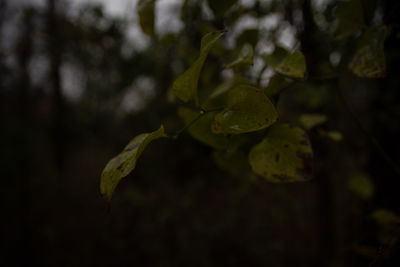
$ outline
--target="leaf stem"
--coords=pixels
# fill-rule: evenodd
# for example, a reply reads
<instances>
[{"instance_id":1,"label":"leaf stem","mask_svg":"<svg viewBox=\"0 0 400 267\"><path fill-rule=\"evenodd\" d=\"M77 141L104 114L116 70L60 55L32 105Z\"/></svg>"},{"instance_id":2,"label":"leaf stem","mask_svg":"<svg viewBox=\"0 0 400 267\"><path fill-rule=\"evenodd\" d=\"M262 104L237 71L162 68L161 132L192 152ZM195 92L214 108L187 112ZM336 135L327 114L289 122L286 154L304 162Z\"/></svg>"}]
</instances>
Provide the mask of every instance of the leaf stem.
<instances>
[{"instance_id":1,"label":"leaf stem","mask_svg":"<svg viewBox=\"0 0 400 267\"><path fill-rule=\"evenodd\" d=\"M196 122L202 117L208 113L221 110L225 107L220 107L211 109L200 108L198 116L191 121L179 130L173 135L168 137L172 139L177 139L181 133L188 129L191 126Z\"/></svg>"}]
</instances>

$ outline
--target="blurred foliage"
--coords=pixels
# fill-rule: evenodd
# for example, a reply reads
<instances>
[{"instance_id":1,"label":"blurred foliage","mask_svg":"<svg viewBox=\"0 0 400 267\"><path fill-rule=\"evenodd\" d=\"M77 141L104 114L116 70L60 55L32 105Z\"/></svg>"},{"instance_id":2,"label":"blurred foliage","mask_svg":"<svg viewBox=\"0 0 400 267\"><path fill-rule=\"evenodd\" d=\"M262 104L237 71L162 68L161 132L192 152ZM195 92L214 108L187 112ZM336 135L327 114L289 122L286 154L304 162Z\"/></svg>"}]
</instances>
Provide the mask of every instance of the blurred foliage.
<instances>
[{"instance_id":1,"label":"blurred foliage","mask_svg":"<svg viewBox=\"0 0 400 267\"><path fill-rule=\"evenodd\" d=\"M216 1L211 0L157 1L137 1L137 6L128 8L126 17L111 15L104 7L49 0L39 7L26 2L2 0L0 4L0 121L3 127L0 131L2 194L1 254L4 266L50 265L65 266L83 265L207 266L399 266L399 170L398 137L400 132L399 85L400 43L399 34L400 4L396 1L340 1ZM294 125L295 133L306 132L313 151L313 179L303 183L277 184L268 182L249 162L249 153L259 145L268 146L273 139L264 139L271 134L286 136L271 128L279 125ZM236 104L235 90L242 87L251 87L259 97L251 96L256 101L267 97L279 115L278 122L270 127L238 135L216 135L211 130L215 117L226 112ZM166 134L177 138L165 138L150 143L137 160L134 173L121 180L108 212L99 191L99 176L109 160L120 152L133 137L157 129L164 124ZM187 81L196 84L186 103L173 96L173 82L195 64L196 74ZM211 32L223 32L204 54L201 38ZM262 155L275 163L276 153L263 148ZM295 69L294 76L285 71L288 64ZM258 117L257 105L244 104L252 108ZM194 90L198 96L199 107L193 97ZM296 173L286 167L278 171ZM202 111L205 115L193 122Z\"/></svg>"}]
</instances>

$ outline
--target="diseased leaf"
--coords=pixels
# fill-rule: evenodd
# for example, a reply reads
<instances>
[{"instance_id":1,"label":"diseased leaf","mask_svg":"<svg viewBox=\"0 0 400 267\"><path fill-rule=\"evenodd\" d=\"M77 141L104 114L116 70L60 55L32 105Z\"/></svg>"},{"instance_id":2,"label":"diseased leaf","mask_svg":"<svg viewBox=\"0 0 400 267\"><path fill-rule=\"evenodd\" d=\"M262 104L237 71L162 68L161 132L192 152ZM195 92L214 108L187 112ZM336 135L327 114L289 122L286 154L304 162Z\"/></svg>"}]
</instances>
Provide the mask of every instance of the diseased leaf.
<instances>
[{"instance_id":1,"label":"diseased leaf","mask_svg":"<svg viewBox=\"0 0 400 267\"><path fill-rule=\"evenodd\" d=\"M371 78L381 78L386 76L386 61L384 53L384 43L385 39L388 34L388 28L383 25L376 25L367 29L365 33L361 37L358 44L358 48L351 61L349 64L349 69L356 75L360 77Z\"/></svg>"},{"instance_id":2,"label":"diseased leaf","mask_svg":"<svg viewBox=\"0 0 400 267\"><path fill-rule=\"evenodd\" d=\"M152 35L154 34L155 7L155 0L140 0L138 3L138 9L139 23L141 27L142 30L145 34Z\"/></svg>"},{"instance_id":3,"label":"diseased leaf","mask_svg":"<svg viewBox=\"0 0 400 267\"><path fill-rule=\"evenodd\" d=\"M261 90L247 85L239 85L229 91L226 108L221 112L216 115L212 127L213 132L217 133L232 134L238 134L256 131L263 129L273 124L277 120L278 116L277 112L274 106Z\"/></svg>"},{"instance_id":4,"label":"diseased leaf","mask_svg":"<svg viewBox=\"0 0 400 267\"><path fill-rule=\"evenodd\" d=\"M320 124L321 124L327 121L327 117L325 115L319 114L304 114L300 116L299 120L302 125L305 129L309 130Z\"/></svg>"},{"instance_id":5,"label":"diseased leaf","mask_svg":"<svg viewBox=\"0 0 400 267\"><path fill-rule=\"evenodd\" d=\"M276 47L273 53L264 57L267 64L271 67L277 72L283 75L294 78L304 78L306 70L306 62L303 54L299 51L295 51L290 53L285 49L281 47Z\"/></svg>"},{"instance_id":6,"label":"diseased leaf","mask_svg":"<svg viewBox=\"0 0 400 267\"><path fill-rule=\"evenodd\" d=\"M348 1L339 1L337 6L336 17L337 15L336 25L333 30L332 34L335 39L342 39L346 37L356 31L359 30L365 26L365 22L364 18L362 5L360 0L352 0Z\"/></svg>"},{"instance_id":7,"label":"diseased leaf","mask_svg":"<svg viewBox=\"0 0 400 267\"><path fill-rule=\"evenodd\" d=\"M274 124L268 131L263 141L252 148L249 154L249 162L253 170L256 174L260 175L270 182L282 183L306 181L312 178L312 161L313 155L311 145L307 135L301 128L292 126L288 124Z\"/></svg>"},{"instance_id":8,"label":"diseased leaf","mask_svg":"<svg viewBox=\"0 0 400 267\"><path fill-rule=\"evenodd\" d=\"M233 68L235 69L244 66L253 65L253 60L254 54L253 47L249 44L245 44L241 50L237 58L235 59L225 67L225 69L229 69Z\"/></svg>"},{"instance_id":9,"label":"diseased leaf","mask_svg":"<svg viewBox=\"0 0 400 267\"><path fill-rule=\"evenodd\" d=\"M215 42L223 35L225 31L216 31L207 34L203 37L201 43L200 54L196 61L192 64L188 70L187 70L176 79L173 84L173 91L176 96L183 101L186 102L193 99L197 106L198 103L198 96L197 91L199 75L209 52Z\"/></svg>"},{"instance_id":10,"label":"diseased leaf","mask_svg":"<svg viewBox=\"0 0 400 267\"><path fill-rule=\"evenodd\" d=\"M186 124L188 124L196 120L191 126L189 126L187 130L192 137L197 140L216 149L222 149L226 148L228 144L228 138L222 135L214 134L211 130L211 125L215 115L215 112L211 112L203 114L199 119L200 113L195 111L191 109L181 107L178 111L179 116L183 119Z\"/></svg>"},{"instance_id":11,"label":"diseased leaf","mask_svg":"<svg viewBox=\"0 0 400 267\"><path fill-rule=\"evenodd\" d=\"M137 161L140 156L147 145L152 141L159 138L166 137L163 126L162 126L157 130L150 133L144 133L137 136L131 140L121 153L116 156L109 161L106 166L102 173L101 177L100 188L101 194L108 200L110 200L114 191L120 180L129 174L134 170Z\"/></svg>"}]
</instances>

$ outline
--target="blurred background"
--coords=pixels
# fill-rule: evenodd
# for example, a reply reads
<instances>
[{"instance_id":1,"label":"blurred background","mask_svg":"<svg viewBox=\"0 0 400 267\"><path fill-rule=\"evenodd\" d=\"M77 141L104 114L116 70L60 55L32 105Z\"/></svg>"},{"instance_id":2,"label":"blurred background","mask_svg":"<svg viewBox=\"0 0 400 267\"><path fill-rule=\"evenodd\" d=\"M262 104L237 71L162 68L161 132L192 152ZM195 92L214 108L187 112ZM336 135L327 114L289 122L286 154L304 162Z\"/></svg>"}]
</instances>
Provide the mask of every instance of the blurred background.
<instances>
[{"instance_id":1,"label":"blurred background","mask_svg":"<svg viewBox=\"0 0 400 267\"><path fill-rule=\"evenodd\" d=\"M395 1L362 0L367 25L388 24L393 28L385 43L387 77L383 79L359 79L348 71L347 64L355 48L357 33L344 40L334 40L328 35L335 18L337 0L229 0L225 1L199 0L157 0L151 9L146 1L128 0L109 1L59 0L0 0L0 132L1 222L0 253L2 266L105 266L109 265L168 266L400 266L399 226L400 206L399 182L400 84L398 65L400 61L399 3ZM273 184L242 172L248 168L246 160L239 170L215 160L211 149L183 133L178 140L159 140L151 144L142 155L133 174L122 180L111 202L111 208L108 212L99 192L99 179L104 166L137 134L153 131L163 122L170 133L183 126L169 92L172 82L197 58L201 36L215 29L228 29L222 41L212 50L201 73L200 88L205 94L234 75L222 67L246 43L253 45L255 52L254 64L245 75L261 88L267 86L274 70L266 66L262 56L270 53L278 46L302 51L306 57L309 78L292 86L281 94L278 107L282 120L299 124L299 114L319 114L325 117L326 123L309 130L314 152L314 180L293 184Z\"/></svg>"}]
</instances>

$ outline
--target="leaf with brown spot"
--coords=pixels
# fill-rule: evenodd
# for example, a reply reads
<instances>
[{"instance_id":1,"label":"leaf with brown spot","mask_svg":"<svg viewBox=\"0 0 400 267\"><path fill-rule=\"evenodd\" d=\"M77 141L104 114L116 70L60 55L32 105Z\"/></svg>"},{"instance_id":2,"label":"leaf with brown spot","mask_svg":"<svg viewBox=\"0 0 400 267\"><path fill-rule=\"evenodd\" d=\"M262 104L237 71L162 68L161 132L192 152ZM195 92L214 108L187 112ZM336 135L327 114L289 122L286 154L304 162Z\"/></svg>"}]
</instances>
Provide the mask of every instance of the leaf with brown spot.
<instances>
[{"instance_id":1,"label":"leaf with brown spot","mask_svg":"<svg viewBox=\"0 0 400 267\"><path fill-rule=\"evenodd\" d=\"M305 132L301 128L286 124L274 124L268 131L263 141L252 148L249 154L249 162L254 172L271 182L281 183L306 181L312 178L312 163L313 155L310 142Z\"/></svg>"},{"instance_id":2,"label":"leaf with brown spot","mask_svg":"<svg viewBox=\"0 0 400 267\"><path fill-rule=\"evenodd\" d=\"M349 68L356 76L368 78L381 78L386 76L386 60L384 52L384 42L389 32L388 28L384 25L374 25L366 30L360 38L358 44L358 48L349 64Z\"/></svg>"},{"instance_id":3,"label":"leaf with brown spot","mask_svg":"<svg viewBox=\"0 0 400 267\"><path fill-rule=\"evenodd\" d=\"M129 174L134 170L137 161L143 151L150 142L154 140L159 138L166 137L163 126L162 126L157 130L150 133L144 133L137 136L131 140L121 153L116 156L109 161L103 171L101 177L100 186L100 190L105 199L109 201L111 199L112 195L120 180Z\"/></svg>"}]
</instances>

